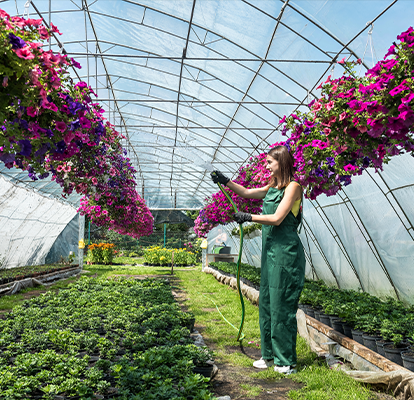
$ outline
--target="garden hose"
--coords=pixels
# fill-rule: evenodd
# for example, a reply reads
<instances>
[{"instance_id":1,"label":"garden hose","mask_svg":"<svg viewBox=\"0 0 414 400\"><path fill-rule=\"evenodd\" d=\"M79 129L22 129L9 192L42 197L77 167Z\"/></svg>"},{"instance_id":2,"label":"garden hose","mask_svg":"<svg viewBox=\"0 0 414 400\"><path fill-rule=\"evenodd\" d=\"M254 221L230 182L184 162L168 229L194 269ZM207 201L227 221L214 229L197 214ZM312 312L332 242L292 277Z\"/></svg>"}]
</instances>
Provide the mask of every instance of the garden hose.
<instances>
[{"instance_id":1,"label":"garden hose","mask_svg":"<svg viewBox=\"0 0 414 400\"><path fill-rule=\"evenodd\" d=\"M240 282L240 274L241 262L243 243L243 229L242 224L239 224L240 228L240 244L237 265L237 278L236 276L237 283L237 287L240 299L242 311L241 323L238 332L237 341L242 341L244 337L242 331L244 323L245 313L245 308L243 296L241 291ZM227 192L223 188L221 184L218 181L217 183L220 189L232 205L235 212L237 213L238 211L237 207Z\"/></svg>"}]
</instances>

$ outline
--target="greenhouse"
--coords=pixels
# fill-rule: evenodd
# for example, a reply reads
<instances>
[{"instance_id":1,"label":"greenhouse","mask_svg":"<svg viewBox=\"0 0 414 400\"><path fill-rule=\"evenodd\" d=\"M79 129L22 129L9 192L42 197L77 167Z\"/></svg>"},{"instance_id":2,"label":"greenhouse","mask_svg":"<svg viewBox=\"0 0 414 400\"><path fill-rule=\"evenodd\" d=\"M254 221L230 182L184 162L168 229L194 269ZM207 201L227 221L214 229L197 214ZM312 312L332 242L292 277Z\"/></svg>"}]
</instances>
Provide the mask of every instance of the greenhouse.
<instances>
[{"instance_id":1,"label":"greenhouse","mask_svg":"<svg viewBox=\"0 0 414 400\"><path fill-rule=\"evenodd\" d=\"M414 9L408 0L88 0L4 0L0 2L1 50L0 85L0 399L169 399L184 400L285 399L414 399L414 139Z\"/></svg>"}]
</instances>

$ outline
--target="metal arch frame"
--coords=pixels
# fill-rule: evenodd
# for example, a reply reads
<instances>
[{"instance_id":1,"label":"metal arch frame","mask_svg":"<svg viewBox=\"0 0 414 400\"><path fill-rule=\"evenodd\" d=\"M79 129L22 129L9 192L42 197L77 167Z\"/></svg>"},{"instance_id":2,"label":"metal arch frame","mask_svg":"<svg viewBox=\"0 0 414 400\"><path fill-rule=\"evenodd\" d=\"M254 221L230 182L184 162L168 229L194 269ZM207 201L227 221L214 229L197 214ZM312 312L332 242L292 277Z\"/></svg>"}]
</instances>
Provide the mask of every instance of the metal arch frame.
<instances>
[{"instance_id":1,"label":"metal arch frame","mask_svg":"<svg viewBox=\"0 0 414 400\"><path fill-rule=\"evenodd\" d=\"M366 26L358 32L336 55L332 60L330 65L316 82L312 88L309 92L312 92L318 84L324 77L331 67L336 61L338 57L343 51L348 46L368 28L368 26ZM371 24L381 17L384 13L388 11L398 0L393 0L391 4L389 5L374 18L371 22ZM244 163L254 154L258 147L257 145L249 155L244 161ZM307 98L306 96L300 105L292 112L297 110L301 106L303 106ZM262 140L265 140L273 134L273 132L267 136ZM281 124L279 124L277 128L278 129ZM241 0L244 1L246 0Z\"/></svg>"},{"instance_id":2,"label":"metal arch frame","mask_svg":"<svg viewBox=\"0 0 414 400\"><path fill-rule=\"evenodd\" d=\"M237 44L224 37L217 34L203 27L193 24L206 32L210 32L245 51L257 58L257 59L248 60L251 61L258 62L263 61L293 82L304 90L308 90L304 86L279 69L274 66L271 62L275 62L278 60L264 60L257 55ZM151 29L168 34L169 35L184 40L181 36L176 35L172 33L158 28L122 18L108 15L107 14L90 11L92 13L106 17L115 19L132 24L143 26L146 28ZM253 73L256 71L237 61L247 61L246 59L242 59L230 58L214 49L209 48L209 50L224 57L216 60L225 61L231 61ZM129 57L144 58L148 59L152 58L157 59L167 59L178 62L182 58L178 57L165 57L158 55L151 56L115 55L121 57ZM142 53L155 54L150 52L129 46L126 46L119 43L115 44L107 41L101 41L101 43L110 43L116 46L129 48L138 51ZM268 79L264 76L259 74L260 76L271 84L292 97L296 97L292 95L292 94ZM208 58L192 58L190 57L186 60L214 60L216 59ZM328 61L311 60L307 61L303 61L301 62L316 63L325 63ZM213 75L200 68L192 65L188 65L190 66L211 75ZM203 45L190 39L189 42L196 45ZM74 52L69 54L79 55L84 53L78 53ZM90 54L94 56L102 56L103 54ZM80 41L75 42L67 42L70 43L80 43ZM172 19L177 17L169 15ZM296 62L293 60L289 60L289 62ZM323 53L329 57L330 57L327 53ZM141 7L148 8L148 7L141 6Z\"/></svg>"},{"instance_id":3,"label":"metal arch frame","mask_svg":"<svg viewBox=\"0 0 414 400\"><path fill-rule=\"evenodd\" d=\"M107 78L107 82L109 82L110 88L108 86L108 93L110 89L111 90L115 107L118 109L118 114L120 119L123 123L125 130L127 141L129 141L128 127L127 126L120 110L116 99L112 82L111 77L108 73L103 57L101 57L101 61L105 71ZM101 52L99 40L90 14L88 5L87 0L82 0L82 4L85 4L85 10L88 16L89 21L94 35L95 36L96 48ZM142 182L144 182L144 177L142 174L141 169L139 163L139 158L134 148L131 146L134 154L136 158L138 171L141 176ZM89 78L89 70L88 72L88 80Z\"/></svg>"},{"instance_id":4,"label":"metal arch frame","mask_svg":"<svg viewBox=\"0 0 414 400\"><path fill-rule=\"evenodd\" d=\"M156 133L145 131L141 129L141 131L142 131L146 133L156 135L160 137L164 138L168 140L172 140L172 138L168 136L165 136L159 133ZM165 114L169 114L171 115L173 114L164 110L156 110L161 111L165 113ZM198 134L188 129L191 132L195 134L193 135L200 136ZM218 136L219 136L216 132L212 131L212 133ZM209 156L210 156L210 154L203 151L202 152L204 153ZM193 145L186 145L189 147L196 147ZM229 142L233 143L236 147L237 146L235 143L229 140ZM153 129L155 129L157 128L156 124L154 127L153 125ZM131 113L124 113L124 115L128 115ZM174 125L173 127L172 125L170 129L174 129ZM219 129L225 129L225 127L223 127ZM179 127L184 129L186 128L184 127ZM204 129L206 128L202 127L200 127ZM237 154L233 153L231 153L235 155ZM210 131L212 130L206 129ZM205 138L203 137L203 139L207 139ZM187 142L183 142L181 143L185 143ZM209 140L208 137L207 140ZM234 162L236 162L235 159Z\"/></svg>"},{"instance_id":5,"label":"metal arch frame","mask_svg":"<svg viewBox=\"0 0 414 400\"><path fill-rule=\"evenodd\" d=\"M252 96L248 95L242 90L232 85L211 73L201 68L189 64L188 66L202 72L236 91L240 92L243 96L247 96L253 100L255 104L261 104L265 109L279 118L281 117L277 113L265 106L266 102L260 102L255 100ZM296 97L288 91L277 85L262 75L258 75L275 87L279 89L290 97L297 99L298 103L294 103L299 106L303 104ZM107 41L99 41L102 43L109 44L142 52L143 50L128 46ZM136 66L158 71L168 75L176 76L173 73L138 64L128 63ZM176 92L174 90L155 83L148 83L147 81L137 80L138 81L150 85L152 85ZM202 81L192 80L185 78L192 82L196 82L202 86L216 93L216 91L200 83ZM104 53L97 54L91 54L91 55L103 57L110 59L112 55L104 55ZM243 65L241 66L253 73L256 71ZM135 80L132 78L123 76L122 78L129 80ZM231 99L231 103L240 103L239 101ZM112 60L117 62L126 63L126 61ZM67 42L67 44L76 43L80 43L78 42ZM226 59L226 61L234 61L231 59ZM253 112L250 109L246 108L249 112ZM189 97L195 97L191 95L186 95ZM221 94L219 94L223 97L228 97ZM77 54L68 52L68 54ZM258 118L263 119L259 115ZM160 58L157 55L156 58ZM191 60L188 57L187 60ZM206 103L210 103L207 100ZM259 62L260 60L255 61Z\"/></svg>"},{"instance_id":6,"label":"metal arch frame","mask_svg":"<svg viewBox=\"0 0 414 400\"><path fill-rule=\"evenodd\" d=\"M310 202L317 212L328 230L336 242L339 248L345 257L346 260L350 266L356 277L363 291L365 291L364 286L354 265L344 245L333 224L325 212L324 209L316 199ZM329 223L334 233L332 233L330 228L321 215L318 209L320 210L326 219ZM315 201L317 205L317 208L314 203Z\"/></svg>"},{"instance_id":7,"label":"metal arch frame","mask_svg":"<svg viewBox=\"0 0 414 400\"><path fill-rule=\"evenodd\" d=\"M219 142L213 156L212 161L213 162L216 156L217 152L229 129L231 124L235 121L237 115L243 101L245 97L247 97L248 93L259 73L261 69L265 62L262 60L253 77L248 85L244 95L241 101L234 112L232 117L228 125L228 128L223 132L222 137ZM268 45L264 59L265 59L269 53L271 47L281 19L286 6L290 0L286 0L280 11L277 21ZM201 185L201 180L194 193L194 195ZM203 181L205 174L204 172Z\"/></svg>"},{"instance_id":8,"label":"metal arch frame","mask_svg":"<svg viewBox=\"0 0 414 400\"><path fill-rule=\"evenodd\" d=\"M414 241L414 238L411 232L409 231L414 229L414 227L404 210L401 206L398 200L394 195L393 190L391 190L388 184L383 177L379 171L377 173L380 178L387 188L388 192L386 194L371 175L367 169L366 171L376 185L383 194L394 211L401 223L406 229L407 232ZM410 227L411 228L407 229L406 225L402 219L392 203L391 202L388 197L389 193L397 204L401 211L404 215L410 226Z\"/></svg>"},{"instance_id":9,"label":"metal arch frame","mask_svg":"<svg viewBox=\"0 0 414 400\"><path fill-rule=\"evenodd\" d=\"M308 259L308 263L309 263L311 267L312 273L318 280L319 278L313 263L311 251L310 247L309 240L307 232L306 227L304 227L304 231L308 248L309 253L308 255L305 249L306 248L304 248L304 252ZM304 218L304 216L301 217ZM302 245L304 247L303 243Z\"/></svg>"},{"instance_id":10,"label":"metal arch frame","mask_svg":"<svg viewBox=\"0 0 414 400\"><path fill-rule=\"evenodd\" d=\"M345 49L347 49L354 57L358 58L357 54L349 47L349 44L351 43L345 44L337 37L326 29L321 25L317 23L293 6L293 5L289 4L289 7L297 13L317 27L318 29L322 30L325 34L329 36L342 46L344 47L341 52ZM361 64L368 70L370 68L364 63Z\"/></svg>"},{"instance_id":11,"label":"metal arch frame","mask_svg":"<svg viewBox=\"0 0 414 400\"><path fill-rule=\"evenodd\" d=\"M398 292L394 284L382 258L372 238L355 207L351 200L349 198L345 191L342 191L342 193L338 192L337 194L342 200L345 205L349 211L350 214L361 233L364 237L368 246L376 259L388 280L395 293L398 300L400 299ZM353 211L358 218L360 223L364 229L365 233L362 230L360 226L356 220L354 215L349 208L348 203L352 206ZM374 247L375 253L369 244L371 242ZM346 199L344 200L342 197L343 194ZM369 236L367 241L365 236Z\"/></svg>"},{"instance_id":12,"label":"metal arch frame","mask_svg":"<svg viewBox=\"0 0 414 400\"><path fill-rule=\"evenodd\" d=\"M151 86L162 88L162 89L176 93L173 89L160 85L156 83L150 83L146 81L141 80L128 77L114 75L119 78L118 79L122 78L130 81L134 81L142 83ZM222 114L228 118L232 118L230 116L225 114L223 111L212 106L210 102L206 101L199 100L199 102L203 103L207 106L213 109L214 111ZM234 87L233 85L227 84L219 78L214 77L214 78L230 87L234 90L238 91L243 95L243 91ZM259 115L254 112L247 107L246 110L265 122L269 124L269 122ZM252 132L255 136L259 136L253 132L253 128L243 127L247 130ZM198 82L201 86L207 88L213 92L217 92L216 91L203 85ZM237 104L241 102L232 100L228 102L230 103ZM174 76L171 72L162 71L163 73ZM265 129L273 130L277 127L273 126ZM254 104L259 104L264 105L260 102L254 102ZM211 76L215 76L213 75L204 71L202 71ZM189 97L194 97L189 94L184 94ZM239 125L244 126L240 122L236 121ZM114 88L114 91L122 91L120 90ZM279 117L277 114L272 111L272 113ZM183 78L188 80L194 82L188 78ZM221 94L219 94L223 97L228 97ZM296 105L300 105L300 103L295 103ZM165 111L160 109L156 109L160 111ZM192 102L192 100L188 100L188 102ZM119 101L126 101L124 100L116 100ZM267 110L269 108L263 107ZM210 119L214 120L213 118L209 117ZM200 111L193 108L196 111ZM228 128L231 130L234 128ZM148 68L147 66L143 68ZM136 66L140 66L139 64Z\"/></svg>"},{"instance_id":13,"label":"metal arch frame","mask_svg":"<svg viewBox=\"0 0 414 400\"><path fill-rule=\"evenodd\" d=\"M257 62L258 61L263 61L260 57L251 51L245 48L238 43L235 42L222 35L220 35L201 25L195 24L193 22L193 25L200 29L201 29L218 37L225 40L235 46L241 49L247 53L252 55L258 58ZM167 16L174 19L187 23L187 21L179 17L154 8L149 6L145 5L129 0L124 0L125 2L159 13ZM305 88L288 75L284 74L286 77L294 82L305 90ZM312 43L308 41L310 43L316 48L320 51L322 51L326 56L330 57L328 54ZM268 65L275 69L282 74L282 72L276 68L267 60ZM306 40L306 39L302 37L299 33L290 28L293 32L302 38ZM221 54L213 49L210 49L210 50L219 54ZM269 14L263 13L267 16ZM241 64L245 69L246 67ZM232 61L236 61L233 58ZM158 28L150 27L156 29ZM168 31L167 33L171 35ZM199 38L200 44L201 42ZM238 62L235 63L239 64Z\"/></svg>"},{"instance_id":14,"label":"metal arch frame","mask_svg":"<svg viewBox=\"0 0 414 400\"><path fill-rule=\"evenodd\" d=\"M313 231L306 220L307 219L303 219L303 224L305 229L307 228L308 230L312 235L311 239L317 249L321 255L324 260L336 283L339 290L341 288L339 284L339 282L325 254L319 242L313 232ZM312 252L309 249L310 253Z\"/></svg>"},{"instance_id":15,"label":"metal arch frame","mask_svg":"<svg viewBox=\"0 0 414 400\"><path fill-rule=\"evenodd\" d=\"M180 69L178 88L177 94L176 115L175 131L174 146L175 146L177 142L178 128L179 114L180 98L181 88L182 76L184 65L184 60L185 60L189 42L189 39L191 31L191 27L194 14L195 4L196 6L196 0L193 0L192 8L191 13L190 19L188 23L188 31L184 49L183 50ZM171 159L172 159L170 182L171 196L173 191L173 186L172 182L174 169L174 158L175 148L173 148ZM181 186L180 185L181 172L179 177L177 186Z\"/></svg>"}]
</instances>

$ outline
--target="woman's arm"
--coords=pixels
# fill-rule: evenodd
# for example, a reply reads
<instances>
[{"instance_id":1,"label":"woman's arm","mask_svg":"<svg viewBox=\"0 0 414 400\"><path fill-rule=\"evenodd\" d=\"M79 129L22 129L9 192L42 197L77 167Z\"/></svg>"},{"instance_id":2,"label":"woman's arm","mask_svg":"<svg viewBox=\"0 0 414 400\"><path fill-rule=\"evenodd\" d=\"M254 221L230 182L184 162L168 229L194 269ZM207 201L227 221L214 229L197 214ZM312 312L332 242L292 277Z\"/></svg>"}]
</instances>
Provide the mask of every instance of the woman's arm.
<instances>
[{"instance_id":1,"label":"woman's arm","mask_svg":"<svg viewBox=\"0 0 414 400\"><path fill-rule=\"evenodd\" d=\"M229 181L226 186L230 188L233 191L240 196L244 198L261 199L263 199L266 195L269 188L269 185L266 186L261 188L248 189L234 182L230 181Z\"/></svg>"},{"instance_id":2,"label":"woman's arm","mask_svg":"<svg viewBox=\"0 0 414 400\"><path fill-rule=\"evenodd\" d=\"M291 210L295 202L302 197L302 188L297 182L293 182L287 186L285 190L284 196L282 200L275 213L276 214L264 215L252 215L252 222L260 223L264 225L280 225L285 218Z\"/></svg>"}]
</instances>

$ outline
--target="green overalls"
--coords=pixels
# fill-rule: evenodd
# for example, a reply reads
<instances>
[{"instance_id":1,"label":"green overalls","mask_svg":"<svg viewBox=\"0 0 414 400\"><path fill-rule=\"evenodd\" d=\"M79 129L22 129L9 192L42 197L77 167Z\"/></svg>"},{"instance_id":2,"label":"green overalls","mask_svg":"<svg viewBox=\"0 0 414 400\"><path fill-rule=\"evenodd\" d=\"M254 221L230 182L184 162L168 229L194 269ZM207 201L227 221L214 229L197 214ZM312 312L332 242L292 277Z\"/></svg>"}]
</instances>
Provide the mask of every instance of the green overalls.
<instances>
[{"instance_id":1,"label":"green overalls","mask_svg":"<svg viewBox=\"0 0 414 400\"><path fill-rule=\"evenodd\" d=\"M296 218L291 210L279 226L262 225L262 244L261 277L259 307L259 317L261 336L261 350L263 359L273 359L276 365L284 366L296 364L296 347L297 327L296 314L298 306L299 297L304 284L305 264L305 258L303 248L297 232L301 219L301 211ZM264 200L262 214L266 215L275 213L283 197L285 188L281 189L270 187Z\"/></svg>"}]
</instances>

